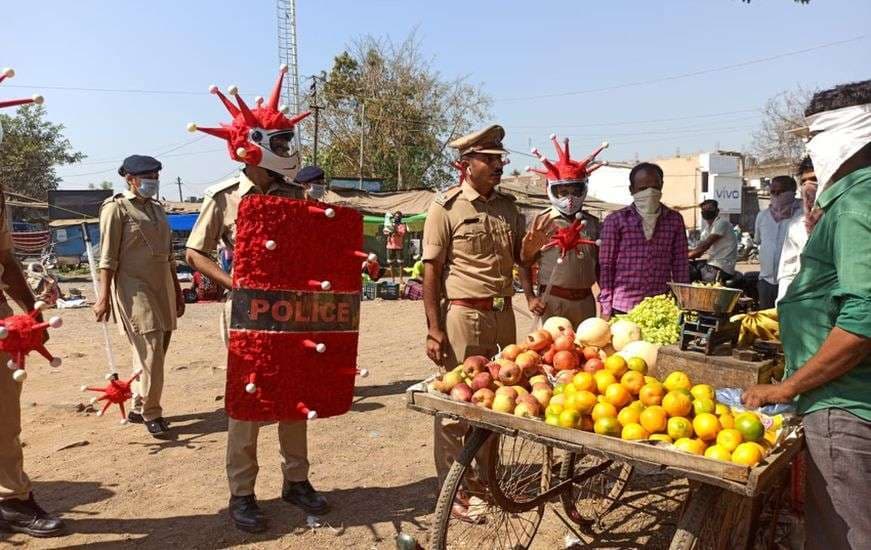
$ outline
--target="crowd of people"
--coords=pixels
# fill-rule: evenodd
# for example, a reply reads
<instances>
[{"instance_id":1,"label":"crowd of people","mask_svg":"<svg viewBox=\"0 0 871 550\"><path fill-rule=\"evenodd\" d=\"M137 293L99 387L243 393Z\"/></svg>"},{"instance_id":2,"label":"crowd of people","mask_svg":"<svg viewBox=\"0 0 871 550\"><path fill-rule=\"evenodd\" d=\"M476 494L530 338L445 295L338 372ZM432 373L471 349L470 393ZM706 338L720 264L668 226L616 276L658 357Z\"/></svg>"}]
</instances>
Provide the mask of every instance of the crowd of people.
<instances>
[{"instance_id":1,"label":"crowd of people","mask_svg":"<svg viewBox=\"0 0 871 550\"><path fill-rule=\"evenodd\" d=\"M721 282L735 273L737 238L714 200L701 203L703 223L700 242L690 249L682 216L663 203L665 179L661 167L644 161L633 168L627 182L633 202L600 221L583 210L591 172L602 164L594 160L601 148L583 162L571 159L567 139L562 147L556 142L558 161L542 160L550 205L527 224L510 195L498 191L505 163L504 129L496 124L452 141L461 171L460 183L438 193L427 213L421 248L427 357L448 370L472 355L492 356L516 339L513 272L517 268L529 309L542 320L558 314L575 324L599 314L604 320L629 311L646 297L666 293L669 281L689 282L691 261L708 255L702 278ZM807 515L815 520L807 529L809 548L860 548L871 539L871 519L866 508L871 491L871 283L871 80L817 92L806 111L809 157L797 169L801 189L790 175L772 180L770 205L756 219L755 236L761 247L760 307L779 305L786 374L782 383L750 387L742 396L747 407L794 401L803 417L809 458ZM185 313L185 300L174 268L169 227L158 197L162 165L156 158L133 155L118 169L128 188L104 201L100 216L99 297L93 308L99 323L116 316L131 345L134 369L141 371L128 421L142 424L153 437L166 437L171 431L161 404L164 362L177 321ZM257 108L272 109L269 130L223 133L218 129L200 129L228 140L232 158L245 165L240 174L209 188L186 246L186 262L217 288L230 291L232 262L240 202L256 193L317 202L325 196L324 172L318 167L300 168L292 129L301 116L288 119L271 104ZM0 526L37 536L61 535L64 522L36 505L24 467L20 434L20 388L8 369L0 369ZM269 526L253 492L258 471L257 440L262 423L228 418L226 471L229 489L229 516L234 526L247 532L261 532ZM303 420L277 421L283 478L282 499L314 515L326 514L331 505L308 481L307 422ZM12 314L6 295L28 311L35 301L12 250L7 220L0 224L0 317ZM441 481L460 451L468 427L464 422L435 417L434 461ZM400 268L406 227L398 212L386 229L389 269ZM581 221L584 244L566 256L548 243L554 232ZM469 497L460 490L453 505L453 516L471 522ZM231 300L221 316L225 343ZM529 270L537 263L539 276L535 287ZM362 269L376 269L369 259Z\"/></svg>"}]
</instances>

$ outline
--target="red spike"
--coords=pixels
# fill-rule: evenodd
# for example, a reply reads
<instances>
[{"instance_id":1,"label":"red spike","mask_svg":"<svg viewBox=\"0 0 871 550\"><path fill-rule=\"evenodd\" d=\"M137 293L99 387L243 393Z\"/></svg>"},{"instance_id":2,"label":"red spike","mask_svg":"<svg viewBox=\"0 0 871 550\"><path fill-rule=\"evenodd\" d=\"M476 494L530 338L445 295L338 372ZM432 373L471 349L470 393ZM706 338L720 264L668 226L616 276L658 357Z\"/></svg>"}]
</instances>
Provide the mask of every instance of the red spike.
<instances>
[{"instance_id":1,"label":"red spike","mask_svg":"<svg viewBox=\"0 0 871 550\"><path fill-rule=\"evenodd\" d=\"M228 129L222 127L220 128L207 127L205 128L197 126L196 130L200 131L213 136L218 137L225 140L229 139L230 133Z\"/></svg>"},{"instance_id":2,"label":"red spike","mask_svg":"<svg viewBox=\"0 0 871 550\"><path fill-rule=\"evenodd\" d=\"M111 401L107 401L100 412L100 416L102 416L111 405L112 404Z\"/></svg>"},{"instance_id":3,"label":"red spike","mask_svg":"<svg viewBox=\"0 0 871 550\"><path fill-rule=\"evenodd\" d=\"M569 139L568 138L564 138L564 151L565 157L567 160L571 158L570 155Z\"/></svg>"},{"instance_id":4,"label":"red spike","mask_svg":"<svg viewBox=\"0 0 871 550\"><path fill-rule=\"evenodd\" d=\"M280 70L277 80L269 99L268 104L269 108L274 111L278 111L281 92L284 76L287 71L287 67L283 65Z\"/></svg>"},{"instance_id":5,"label":"red spike","mask_svg":"<svg viewBox=\"0 0 871 550\"><path fill-rule=\"evenodd\" d=\"M0 101L0 108L3 108L16 106L30 104L35 102L33 98L23 99L12 100Z\"/></svg>"},{"instance_id":6,"label":"red spike","mask_svg":"<svg viewBox=\"0 0 871 550\"><path fill-rule=\"evenodd\" d=\"M125 409L124 403L122 401L119 405L120 412L122 419L126 420L127 419L127 415Z\"/></svg>"},{"instance_id":7,"label":"red spike","mask_svg":"<svg viewBox=\"0 0 871 550\"><path fill-rule=\"evenodd\" d=\"M311 111L305 111L294 116L289 119L290 124L295 125L302 120L311 114Z\"/></svg>"},{"instance_id":8,"label":"red spike","mask_svg":"<svg viewBox=\"0 0 871 550\"><path fill-rule=\"evenodd\" d=\"M586 164L594 160L596 156L602 152L608 145L607 143L603 143L590 154L581 164Z\"/></svg>"},{"instance_id":9,"label":"red spike","mask_svg":"<svg viewBox=\"0 0 871 550\"><path fill-rule=\"evenodd\" d=\"M549 171L556 175L559 174L558 170L554 164L550 162L547 158L543 157L540 160L545 166L548 170Z\"/></svg>"},{"instance_id":10,"label":"red spike","mask_svg":"<svg viewBox=\"0 0 871 550\"><path fill-rule=\"evenodd\" d=\"M542 175L546 176L550 173L547 170L543 170L535 168L529 168L528 170L529 172L533 172Z\"/></svg>"},{"instance_id":11,"label":"red spike","mask_svg":"<svg viewBox=\"0 0 871 550\"><path fill-rule=\"evenodd\" d=\"M260 126L260 122L258 121L242 98L240 94L237 93L235 97L242 115L247 125L251 128L255 128Z\"/></svg>"},{"instance_id":12,"label":"red spike","mask_svg":"<svg viewBox=\"0 0 871 550\"><path fill-rule=\"evenodd\" d=\"M586 168L587 174L589 174L593 172L602 167L607 165L607 163L603 163L597 162L590 165Z\"/></svg>"},{"instance_id":13,"label":"red spike","mask_svg":"<svg viewBox=\"0 0 871 550\"><path fill-rule=\"evenodd\" d=\"M558 160L561 163L565 163L568 159L567 155L560 146L555 134L551 135L551 140L553 144L557 154Z\"/></svg>"},{"instance_id":14,"label":"red spike","mask_svg":"<svg viewBox=\"0 0 871 550\"><path fill-rule=\"evenodd\" d=\"M213 86L209 89L211 93L218 96L218 97L232 116L235 117L239 114L239 109L234 105L229 100L220 90L217 86Z\"/></svg>"}]
</instances>

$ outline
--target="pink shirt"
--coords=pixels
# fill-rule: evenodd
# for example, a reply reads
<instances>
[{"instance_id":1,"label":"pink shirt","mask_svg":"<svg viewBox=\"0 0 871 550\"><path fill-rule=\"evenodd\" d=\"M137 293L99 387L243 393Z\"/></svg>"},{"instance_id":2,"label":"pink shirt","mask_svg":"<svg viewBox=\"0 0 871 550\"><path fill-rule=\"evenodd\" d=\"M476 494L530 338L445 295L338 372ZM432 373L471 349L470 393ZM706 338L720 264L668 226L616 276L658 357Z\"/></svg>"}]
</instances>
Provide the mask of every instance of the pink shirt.
<instances>
[{"instance_id":1,"label":"pink shirt","mask_svg":"<svg viewBox=\"0 0 871 550\"><path fill-rule=\"evenodd\" d=\"M399 224L394 227L394 232L388 235L386 247L389 250L399 250L403 249L404 239L407 229L405 224Z\"/></svg>"}]
</instances>

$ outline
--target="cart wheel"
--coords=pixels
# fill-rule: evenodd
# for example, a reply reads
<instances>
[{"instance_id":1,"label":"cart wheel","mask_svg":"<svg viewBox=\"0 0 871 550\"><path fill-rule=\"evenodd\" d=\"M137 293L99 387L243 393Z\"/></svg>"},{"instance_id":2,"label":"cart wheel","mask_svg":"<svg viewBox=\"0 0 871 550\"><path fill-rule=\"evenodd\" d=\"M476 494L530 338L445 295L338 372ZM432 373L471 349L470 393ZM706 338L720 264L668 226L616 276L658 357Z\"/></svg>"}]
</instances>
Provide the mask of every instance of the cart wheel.
<instances>
[{"instance_id":1,"label":"cart wheel","mask_svg":"<svg viewBox=\"0 0 871 550\"><path fill-rule=\"evenodd\" d=\"M573 483L570 490L564 491L560 496L563 507L569 518L581 527L596 522L618 502L632 474L633 468L629 463L613 462L599 474L580 482ZM609 459L593 454L584 454L568 453L561 465L559 476L560 481L565 481L593 468L601 467Z\"/></svg>"},{"instance_id":2,"label":"cart wheel","mask_svg":"<svg viewBox=\"0 0 871 550\"><path fill-rule=\"evenodd\" d=\"M536 534L544 512L544 504L539 504L531 509L520 512L511 512L500 506L489 491L482 487L474 467L469 464L487 442L484 451L493 459L499 449L503 449L511 444L500 443L501 437L486 430L473 429L462 452L449 471L441 490L436 507L433 526L434 532L433 548L437 550L468 548L524 549L528 547ZM502 485L503 494L516 495L527 495L532 482L527 480L527 475L510 476L511 483ZM456 518L452 513L454 501L459 493L470 501L469 516L473 520ZM538 472L535 483L541 483L541 457L539 457ZM503 472L505 464L519 464L515 462L503 462L503 466L495 466L496 473ZM510 478L497 477L501 480Z\"/></svg>"},{"instance_id":3,"label":"cart wheel","mask_svg":"<svg viewBox=\"0 0 871 550\"><path fill-rule=\"evenodd\" d=\"M507 511L515 513L526 512L537 508L546 502L539 496L550 487L553 476L553 449L549 447L525 438L501 435L496 437L482 452L486 452L486 478L489 491L495 504Z\"/></svg>"}]
</instances>

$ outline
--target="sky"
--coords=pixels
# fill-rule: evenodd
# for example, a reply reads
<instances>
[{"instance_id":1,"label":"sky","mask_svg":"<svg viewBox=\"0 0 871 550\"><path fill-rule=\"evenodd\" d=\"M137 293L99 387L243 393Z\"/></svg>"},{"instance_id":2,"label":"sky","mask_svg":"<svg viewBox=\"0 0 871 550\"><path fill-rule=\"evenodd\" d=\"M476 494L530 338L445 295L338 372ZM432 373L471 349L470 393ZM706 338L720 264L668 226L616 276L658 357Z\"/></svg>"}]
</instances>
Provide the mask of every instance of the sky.
<instances>
[{"instance_id":1,"label":"sky","mask_svg":"<svg viewBox=\"0 0 871 550\"><path fill-rule=\"evenodd\" d=\"M446 78L464 77L494 98L491 121L504 125L513 169L536 163L526 156L533 145L553 157L548 135L569 136L578 155L606 140L612 144L601 159L623 161L717 149L746 150L760 118L758 110L773 96L795 87L820 88L871 77L871 3L866 0L812 0L808 6L785 0L719 0L477 1L297 0L300 79L330 68L333 58L355 39L367 34L401 41L415 30L435 68ZM269 94L279 68L275 0L149 0L78 0L74 2L41 2L39 11L20 1L3 8L4 29L0 35L0 66L14 67L18 75L0 85L0 98L43 94L50 121L62 123L74 148L89 155L82 163L57 168L65 190L110 180L119 191L123 187L116 171L125 155L154 154L164 163L162 196L177 198L176 178L182 178L184 196L197 195L235 170L222 140L184 130L188 121L209 127L227 119L226 111L208 91L209 84L238 85L244 98ZM87 91L74 89L145 90L137 93Z\"/></svg>"}]
</instances>

